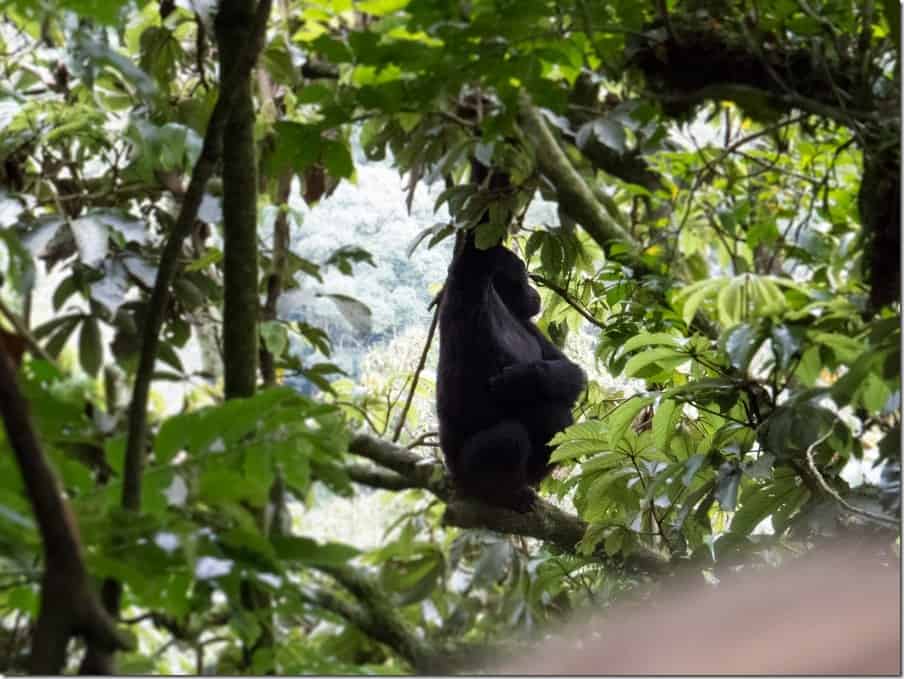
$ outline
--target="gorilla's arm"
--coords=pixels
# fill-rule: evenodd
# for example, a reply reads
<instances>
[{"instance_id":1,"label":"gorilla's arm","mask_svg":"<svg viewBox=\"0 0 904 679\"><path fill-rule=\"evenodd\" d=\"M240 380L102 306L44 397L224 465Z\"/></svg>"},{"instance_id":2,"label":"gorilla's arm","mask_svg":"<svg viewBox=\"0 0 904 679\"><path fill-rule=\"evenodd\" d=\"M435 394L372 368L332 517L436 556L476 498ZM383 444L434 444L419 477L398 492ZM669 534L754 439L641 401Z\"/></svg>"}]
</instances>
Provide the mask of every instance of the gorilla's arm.
<instances>
[{"instance_id":1,"label":"gorilla's arm","mask_svg":"<svg viewBox=\"0 0 904 679\"><path fill-rule=\"evenodd\" d=\"M490 380L491 391L495 397L506 403L515 404L541 400L566 402L569 406L575 402L586 385L586 377L583 370L571 361L532 324L525 324L540 343L543 359L538 361L514 364L503 369L501 373Z\"/></svg>"}]
</instances>

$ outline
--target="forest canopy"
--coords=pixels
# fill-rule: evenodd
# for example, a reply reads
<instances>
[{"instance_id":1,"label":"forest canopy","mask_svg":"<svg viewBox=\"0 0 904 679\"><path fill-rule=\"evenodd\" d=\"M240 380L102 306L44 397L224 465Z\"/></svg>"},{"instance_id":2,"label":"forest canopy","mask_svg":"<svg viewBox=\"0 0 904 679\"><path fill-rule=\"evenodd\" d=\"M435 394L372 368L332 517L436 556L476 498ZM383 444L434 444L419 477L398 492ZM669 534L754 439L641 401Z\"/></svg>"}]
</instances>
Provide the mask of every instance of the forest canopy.
<instances>
[{"instance_id":1,"label":"forest canopy","mask_svg":"<svg viewBox=\"0 0 904 679\"><path fill-rule=\"evenodd\" d=\"M480 672L493 656L516 655L547 635L551 625L643 592L652 597L679 571L714 586L739 567L767 570L842 541L869 544L869 557L899 565L901 435L900 6L896 1L569 0L0 0L0 481L0 672L319 674ZM437 310L453 246L471 230L478 249L503 242L523 260L542 301L537 327L588 375L570 426L552 438L554 470L527 513L486 506L454 492L436 435ZM397 196L398 211L350 210L348 195ZM330 532L326 517L354 513L356 528ZM507 178L502 188L474 174L475 163Z\"/></svg>"}]
</instances>

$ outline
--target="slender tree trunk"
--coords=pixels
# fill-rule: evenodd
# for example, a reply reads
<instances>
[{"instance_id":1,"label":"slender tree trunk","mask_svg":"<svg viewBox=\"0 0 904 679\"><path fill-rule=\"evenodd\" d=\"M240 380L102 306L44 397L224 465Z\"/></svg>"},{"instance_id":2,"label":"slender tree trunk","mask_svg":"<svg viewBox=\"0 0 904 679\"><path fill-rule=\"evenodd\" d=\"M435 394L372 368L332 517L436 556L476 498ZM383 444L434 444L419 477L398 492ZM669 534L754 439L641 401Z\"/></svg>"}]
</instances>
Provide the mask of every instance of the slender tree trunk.
<instances>
[{"instance_id":1,"label":"slender tree trunk","mask_svg":"<svg viewBox=\"0 0 904 679\"><path fill-rule=\"evenodd\" d=\"M224 390L226 399L249 397L254 394L257 380L259 302L258 297L258 256L257 219L258 186L256 153L254 139L254 104L252 94L252 80L250 74L238 84L233 107L224 132L223 156L224 298L223 321ZM241 606L256 614L261 625L261 632L255 640L246 640L243 650L243 669L259 673L273 673L273 623L270 597L251 580L245 580L241 587ZM237 53L250 38L249 32L255 7L255 0L221 0L216 21L216 32L221 70L229 73ZM254 508L264 530L264 508Z\"/></svg>"},{"instance_id":2,"label":"slender tree trunk","mask_svg":"<svg viewBox=\"0 0 904 679\"><path fill-rule=\"evenodd\" d=\"M233 107L224 132L223 158L224 272L224 318L223 333L225 398L246 397L253 395L256 383L258 295L257 224L257 179L254 137L254 107L251 89L251 77L246 77L238 83ZM230 72L237 54L248 40L255 9L254 0L221 0L217 16L216 27L221 71Z\"/></svg>"}]
</instances>

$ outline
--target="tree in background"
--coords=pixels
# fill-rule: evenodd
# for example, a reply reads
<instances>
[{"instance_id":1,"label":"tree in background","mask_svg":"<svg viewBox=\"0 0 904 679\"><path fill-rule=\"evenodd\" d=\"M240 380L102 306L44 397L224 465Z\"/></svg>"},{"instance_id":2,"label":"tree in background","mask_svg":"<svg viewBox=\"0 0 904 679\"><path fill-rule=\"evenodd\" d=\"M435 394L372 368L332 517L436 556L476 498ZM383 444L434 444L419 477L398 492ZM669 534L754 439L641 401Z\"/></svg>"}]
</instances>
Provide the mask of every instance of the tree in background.
<instances>
[{"instance_id":1,"label":"tree in background","mask_svg":"<svg viewBox=\"0 0 904 679\"><path fill-rule=\"evenodd\" d=\"M10 0L0 25L0 204L5 438L0 443L0 592L2 671L38 670L335 673L480 670L487 651L510 654L544 634L544 625L686 568L713 581L739 563L764 568L838 539L869 539L877 560L897 553L900 503L900 20L898 3L549 1L325 0L318 2L223 0L217 8L181 3ZM319 295L363 335L370 331L370 309L352 296L315 287L328 270L367 277L371 249L345 243L317 259L298 247L300 203L328 201L339 182L356 180L353 138L369 160L387 159L405 178L407 203L439 183L447 218L410 236L409 258L470 227L481 244L509 237L544 295L539 325L558 343L593 342L592 379L572 427L555 437L557 470L540 488L547 501L526 515L453 499L431 429L433 323L421 349L379 375L343 374L330 357L341 335L321 329L298 301ZM315 540L296 530L290 515L368 494L370 488L397 493L403 507L375 549ZM472 158L508 174L510 186L495 191L469 177ZM540 198L558 206L553 223L537 223L528 207ZM184 398L163 408L159 396L169 384ZM200 367L183 361L200 344L207 359Z\"/></svg>"}]
</instances>

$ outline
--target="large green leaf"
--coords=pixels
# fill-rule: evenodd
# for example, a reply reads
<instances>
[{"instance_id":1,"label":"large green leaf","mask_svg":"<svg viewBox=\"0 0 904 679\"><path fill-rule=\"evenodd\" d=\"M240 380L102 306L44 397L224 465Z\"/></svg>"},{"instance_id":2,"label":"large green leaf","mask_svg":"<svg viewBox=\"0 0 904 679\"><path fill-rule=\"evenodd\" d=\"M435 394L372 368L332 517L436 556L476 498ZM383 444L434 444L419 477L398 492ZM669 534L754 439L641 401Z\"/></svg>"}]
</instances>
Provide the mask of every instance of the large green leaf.
<instances>
[{"instance_id":1,"label":"large green leaf","mask_svg":"<svg viewBox=\"0 0 904 679\"><path fill-rule=\"evenodd\" d=\"M615 449L624 437L626 431L640 411L645 407L653 402L655 398L654 396L636 396L624 402L608 415L609 431L609 441L611 448Z\"/></svg>"}]
</instances>

